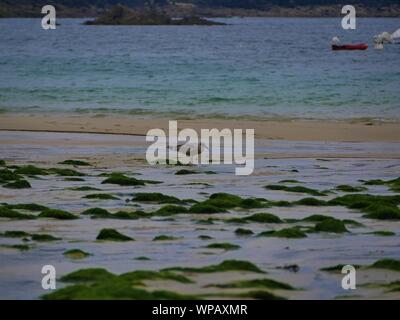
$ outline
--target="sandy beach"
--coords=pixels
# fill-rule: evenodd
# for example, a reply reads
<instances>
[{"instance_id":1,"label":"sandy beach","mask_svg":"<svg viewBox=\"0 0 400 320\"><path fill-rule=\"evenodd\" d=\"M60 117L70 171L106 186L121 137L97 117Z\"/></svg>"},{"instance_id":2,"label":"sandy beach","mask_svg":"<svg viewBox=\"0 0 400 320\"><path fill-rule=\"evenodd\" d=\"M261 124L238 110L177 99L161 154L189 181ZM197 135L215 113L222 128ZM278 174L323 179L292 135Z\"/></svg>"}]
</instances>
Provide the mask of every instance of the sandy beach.
<instances>
[{"instance_id":1,"label":"sandy beach","mask_svg":"<svg viewBox=\"0 0 400 320\"><path fill-rule=\"evenodd\" d=\"M174 119L178 121L179 129L192 128L196 130L217 128L218 129L228 128L233 129L254 129L256 139L265 139L299 141L330 141L379 142L400 141L400 123L396 121L390 122L363 120L332 121L322 120L264 120L260 121L201 119L196 120ZM123 134L130 135L146 135L147 131L154 128L168 129L168 119L160 118L142 118L130 116L108 116L100 115L96 116L76 115L24 115L2 114L0 118L0 130L35 131L91 133Z\"/></svg>"}]
</instances>

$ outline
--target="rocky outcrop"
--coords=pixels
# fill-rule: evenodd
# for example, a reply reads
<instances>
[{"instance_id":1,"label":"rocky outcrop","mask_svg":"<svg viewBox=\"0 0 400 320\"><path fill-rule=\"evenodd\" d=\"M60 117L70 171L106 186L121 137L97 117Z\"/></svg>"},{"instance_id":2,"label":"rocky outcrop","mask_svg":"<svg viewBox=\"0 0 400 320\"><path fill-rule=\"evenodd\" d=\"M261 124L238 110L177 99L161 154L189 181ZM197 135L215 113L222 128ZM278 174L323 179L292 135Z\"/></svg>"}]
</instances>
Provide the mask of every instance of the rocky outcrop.
<instances>
[{"instance_id":1,"label":"rocky outcrop","mask_svg":"<svg viewBox=\"0 0 400 320\"><path fill-rule=\"evenodd\" d=\"M134 10L121 6L116 6L94 20L86 21L85 24L90 25L209 25L207 26L216 25L223 25L225 24L212 21L195 16L191 16L182 18L171 18L170 16L163 12L155 10Z\"/></svg>"}]
</instances>

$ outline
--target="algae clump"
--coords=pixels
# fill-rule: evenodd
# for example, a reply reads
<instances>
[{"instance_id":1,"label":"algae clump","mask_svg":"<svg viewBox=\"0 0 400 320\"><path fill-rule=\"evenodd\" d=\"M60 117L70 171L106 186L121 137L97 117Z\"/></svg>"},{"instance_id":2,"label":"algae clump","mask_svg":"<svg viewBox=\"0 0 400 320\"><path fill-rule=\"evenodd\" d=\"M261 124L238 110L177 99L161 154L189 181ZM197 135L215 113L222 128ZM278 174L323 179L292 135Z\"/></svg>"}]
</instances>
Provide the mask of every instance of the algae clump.
<instances>
[{"instance_id":1,"label":"algae clump","mask_svg":"<svg viewBox=\"0 0 400 320\"><path fill-rule=\"evenodd\" d=\"M72 249L64 252L63 255L71 259L83 259L90 255L90 254L82 250L78 249Z\"/></svg>"},{"instance_id":2,"label":"algae clump","mask_svg":"<svg viewBox=\"0 0 400 320\"><path fill-rule=\"evenodd\" d=\"M125 235L121 234L121 233L114 229L105 228L100 231L96 239L99 240L119 241L133 241L134 239Z\"/></svg>"},{"instance_id":3,"label":"algae clump","mask_svg":"<svg viewBox=\"0 0 400 320\"><path fill-rule=\"evenodd\" d=\"M62 220L70 220L77 219L79 218L75 215L69 212L61 210L55 209L46 209L39 214L38 217L43 218L52 218Z\"/></svg>"}]
</instances>

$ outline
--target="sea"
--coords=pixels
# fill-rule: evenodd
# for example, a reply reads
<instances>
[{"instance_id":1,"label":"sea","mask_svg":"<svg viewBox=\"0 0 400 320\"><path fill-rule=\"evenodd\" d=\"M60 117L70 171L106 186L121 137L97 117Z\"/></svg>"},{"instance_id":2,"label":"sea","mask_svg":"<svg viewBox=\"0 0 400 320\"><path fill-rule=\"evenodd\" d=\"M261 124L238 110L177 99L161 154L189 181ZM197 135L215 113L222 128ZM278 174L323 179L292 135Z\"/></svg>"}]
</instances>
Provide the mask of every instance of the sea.
<instances>
[{"instance_id":1,"label":"sea","mask_svg":"<svg viewBox=\"0 0 400 320\"><path fill-rule=\"evenodd\" d=\"M373 49L373 36L384 31L392 32L400 28L400 18L357 18L356 30L342 30L340 18L243 18L216 19L227 24L223 26L89 26L82 24L88 19L57 19L57 30L43 30L40 19L0 19L0 113L118 114L150 117L268 119L272 118L341 119L380 119L386 121L398 120L400 116L400 44L387 44L382 51ZM368 51L331 52L331 38L338 35L342 43L369 43Z\"/></svg>"}]
</instances>

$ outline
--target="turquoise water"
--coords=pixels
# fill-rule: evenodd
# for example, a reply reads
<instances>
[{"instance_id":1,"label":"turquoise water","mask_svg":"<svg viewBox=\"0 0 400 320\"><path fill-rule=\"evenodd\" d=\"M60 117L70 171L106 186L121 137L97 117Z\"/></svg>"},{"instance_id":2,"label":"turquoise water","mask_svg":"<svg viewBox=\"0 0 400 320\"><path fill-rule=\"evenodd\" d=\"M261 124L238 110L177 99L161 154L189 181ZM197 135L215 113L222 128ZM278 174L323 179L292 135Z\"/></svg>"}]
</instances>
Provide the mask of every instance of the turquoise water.
<instances>
[{"instance_id":1,"label":"turquoise water","mask_svg":"<svg viewBox=\"0 0 400 320\"><path fill-rule=\"evenodd\" d=\"M400 45L387 45L383 51L377 51L372 48L365 52L330 52L330 39L337 34L345 42L368 42L371 46L373 35L385 31L393 31L400 27L400 18L384 19L379 18L357 19L357 31L343 31L339 19L232 18L224 19L229 25L212 27L182 26L84 26L81 19L59 19L57 30L41 30L40 19L0 19L0 112L57 112L149 114L200 117L246 117L371 118L400 119Z\"/></svg>"}]
</instances>

